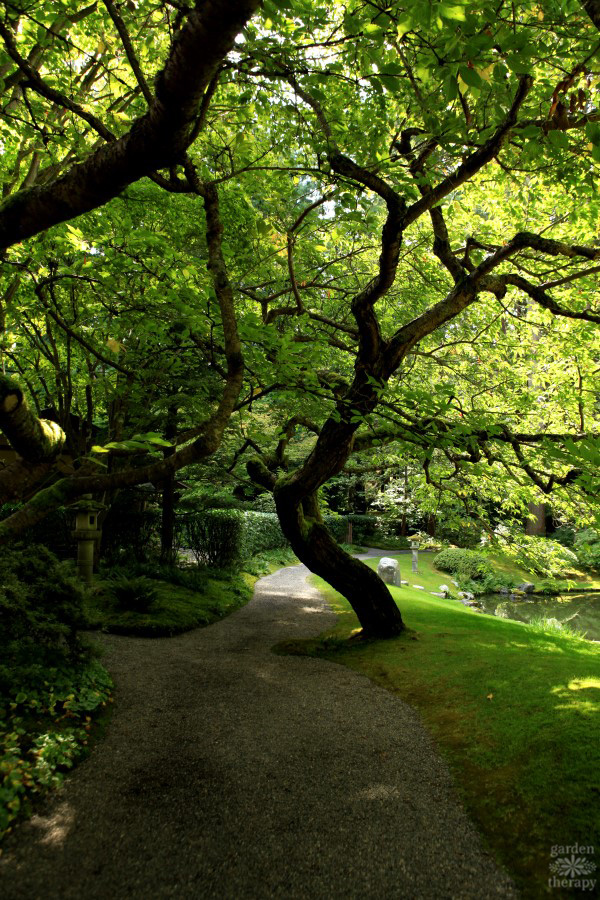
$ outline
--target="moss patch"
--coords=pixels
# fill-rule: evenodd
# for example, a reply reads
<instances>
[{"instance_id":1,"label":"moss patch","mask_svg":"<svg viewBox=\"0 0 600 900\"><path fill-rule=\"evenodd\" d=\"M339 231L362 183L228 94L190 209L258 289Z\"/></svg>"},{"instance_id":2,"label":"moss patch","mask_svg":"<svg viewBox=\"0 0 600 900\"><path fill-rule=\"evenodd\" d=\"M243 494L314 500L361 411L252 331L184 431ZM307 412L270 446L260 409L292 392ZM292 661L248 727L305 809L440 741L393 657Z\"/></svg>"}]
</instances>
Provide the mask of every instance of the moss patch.
<instances>
[{"instance_id":1,"label":"moss patch","mask_svg":"<svg viewBox=\"0 0 600 900\"><path fill-rule=\"evenodd\" d=\"M248 571L236 572L206 568L195 570L200 579L200 591L152 577L151 582L159 595L149 610L142 612L130 610L118 610L104 593L102 580L97 580L96 589L89 611L89 618L92 626L112 633L145 637L168 637L199 627L208 625L228 615L249 601L252 597L255 584L258 578L286 565L294 564L298 560L290 550L284 548L259 554L245 564Z\"/></svg>"}]
</instances>

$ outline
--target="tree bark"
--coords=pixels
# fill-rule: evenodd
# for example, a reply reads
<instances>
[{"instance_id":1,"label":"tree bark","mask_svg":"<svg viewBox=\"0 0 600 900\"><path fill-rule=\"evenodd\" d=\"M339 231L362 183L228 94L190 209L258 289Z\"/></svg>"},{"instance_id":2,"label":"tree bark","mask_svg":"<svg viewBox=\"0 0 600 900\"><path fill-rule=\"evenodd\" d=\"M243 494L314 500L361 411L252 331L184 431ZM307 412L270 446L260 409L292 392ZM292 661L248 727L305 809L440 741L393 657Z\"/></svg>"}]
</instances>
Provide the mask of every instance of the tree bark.
<instances>
[{"instance_id":1,"label":"tree bark","mask_svg":"<svg viewBox=\"0 0 600 900\"><path fill-rule=\"evenodd\" d=\"M282 479L275 487L274 494L278 515L282 529L297 556L313 572L322 577L348 600L357 616L365 636L381 638L398 635L404 628L401 613L387 587L375 572L363 563L347 554L335 541L321 520L316 494L312 494L299 501L286 480Z\"/></svg>"},{"instance_id":2,"label":"tree bark","mask_svg":"<svg viewBox=\"0 0 600 900\"><path fill-rule=\"evenodd\" d=\"M65 441L65 435L59 424L45 419L40 419L31 411L17 382L7 376L0 375L0 429L5 435L13 448L26 462L34 464L51 461L60 453Z\"/></svg>"},{"instance_id":3,"label":"tree bark","mask_svg":"<svg viewBox=\"0 0 600 900\"><path fill-rule=\"evenodd\" d=\"M121 137L102 145L81 162L74 165L56 180L18 191L0 204L0 248L5 248L58 224L101 206L120 194L127 186L156 171L182 162L184 154L194 136L194 129L202 98L216 70L233 46L235 38L259 6L259 0L205 0L192 9L174 39L163 69L156 75L154 100L146 114L133 122L129 131Z\"/></svg>"},{"instance_id":4,"label":"tree bark","mask_svg":"<svg viewBox=\"0 0 600 900\"><path fill-rule=\"evenodd\" d=\"M174 548L175 516L176 506L175 473L171 472L163 482L161 520L161 552L160 557L161 563L172 564L174 560ZM178 409L176 404L170 404L168 412L165 433L165 440L174 440L177 432L177 417ZM165 458L173 455L175 451L174 447L164 449L163 454Z\"/></svg>"},{"instance_id":5,"label":"tree bark","mask_svg":"<svg viewBox=\"0 0 600 900\"><path fill-rule=\"evenodd\" d=\"M546 504L532 502L528 504L528 510L531 515L536 516L533 520L528 517L525 526L525 534L531 536L545 536L546 532Z\"/></svg>"}]
</instances>

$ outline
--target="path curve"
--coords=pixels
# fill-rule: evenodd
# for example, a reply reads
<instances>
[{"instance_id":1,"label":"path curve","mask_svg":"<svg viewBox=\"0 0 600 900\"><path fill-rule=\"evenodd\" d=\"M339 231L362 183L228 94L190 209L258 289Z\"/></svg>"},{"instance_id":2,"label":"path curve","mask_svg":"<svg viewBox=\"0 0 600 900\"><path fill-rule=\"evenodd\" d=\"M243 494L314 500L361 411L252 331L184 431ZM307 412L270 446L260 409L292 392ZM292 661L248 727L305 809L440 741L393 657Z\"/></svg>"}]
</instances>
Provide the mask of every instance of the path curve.
<instances>
[{"instance_id":1,"label":"path curve","mask_svg":"<svg viewBox=\"0 0 600 900\"><path fill-rule=\"evenodd\" d=\"M115 679L117 703L107 735L31 821L20 826L8 840L0 864L0 895L5 900L105 900L169 898L273 898L326 900L416 898L489 898L517 896L510 882L481 849L481 841L457 801L447 769L435 751L416 714L408 705L350 669L322 660L274 655L270 648L280 640L317 635L336 621L317 591L306 583L306 567L295 565L258 581L252 602L229 617L209 627L161 641L105 635L106 664Z\"/></svg>"}]
</instances>

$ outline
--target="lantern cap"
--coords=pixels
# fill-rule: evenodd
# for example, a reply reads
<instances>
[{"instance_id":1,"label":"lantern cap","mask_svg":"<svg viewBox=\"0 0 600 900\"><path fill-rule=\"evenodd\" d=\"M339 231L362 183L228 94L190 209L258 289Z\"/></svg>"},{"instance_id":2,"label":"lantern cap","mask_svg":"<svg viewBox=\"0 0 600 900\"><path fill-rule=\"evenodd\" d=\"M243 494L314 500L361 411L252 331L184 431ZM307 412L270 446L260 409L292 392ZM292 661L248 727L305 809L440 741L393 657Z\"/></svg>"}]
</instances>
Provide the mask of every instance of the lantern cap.
<instances>
[{"instance_id":1,"label":"lantern cap","mask_svg":"<svg viewBox=\"0 0 600 900\"><path fill-rule=\"evenodd\" d=\"M106 504L95 500L82 498L68 506L68 508L76 511L101 510L106 508Z\"/></svg>"}]
</instances>

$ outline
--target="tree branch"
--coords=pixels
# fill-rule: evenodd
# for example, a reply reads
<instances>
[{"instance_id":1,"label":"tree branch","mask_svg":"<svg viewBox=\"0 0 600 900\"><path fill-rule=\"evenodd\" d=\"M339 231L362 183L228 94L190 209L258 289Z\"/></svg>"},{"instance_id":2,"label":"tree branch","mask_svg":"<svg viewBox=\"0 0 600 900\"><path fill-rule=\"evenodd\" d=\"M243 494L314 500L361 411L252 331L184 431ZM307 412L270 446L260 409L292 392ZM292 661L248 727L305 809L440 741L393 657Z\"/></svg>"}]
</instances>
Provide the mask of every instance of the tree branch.
<instances>
[{"instance_id":1,"label":"tree branch","mask_svg":"<svg viewBox=\"0 0 600 900\"><path fill-rule=\"evenodd\" d=\"M131 129L120 138L100 147L81 163L74 165L56 180L15 193L0 206L0 250L53 226L102 205L122 192L126 186L155 171L181 162L192 135L198 108L216 69L233 45L235 37L259 6L260 0L231 0L226 4L218 0L205 0L197 9L191 10L184 24L174 38L165 66L157 77L155 96L147 114L133 122Z\"/></svg>"},{"instance_id":2,"label":"tree branch","mask_svg":"<svg viewBox=\"0 0 600 900\"><path fill-rule=\"evenodd\" d=\"M152 104L154 98L149 88L134 50L127 29L123 20L112 0L103 0L106 7L119 35L128 60L137 82L149 106Z\"/></svg>"}]
</instances>

